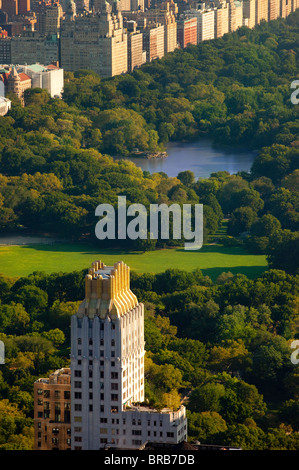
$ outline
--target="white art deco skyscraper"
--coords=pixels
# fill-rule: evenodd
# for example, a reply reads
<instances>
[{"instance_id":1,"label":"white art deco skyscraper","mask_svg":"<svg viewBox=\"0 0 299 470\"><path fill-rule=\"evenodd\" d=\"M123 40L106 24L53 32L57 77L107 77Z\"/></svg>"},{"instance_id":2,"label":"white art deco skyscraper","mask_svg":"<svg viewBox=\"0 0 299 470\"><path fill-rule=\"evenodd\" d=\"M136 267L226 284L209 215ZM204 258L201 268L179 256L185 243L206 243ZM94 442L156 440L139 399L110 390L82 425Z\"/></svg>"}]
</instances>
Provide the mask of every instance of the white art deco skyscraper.
<instances>
[{"instance_id":1,"label":"white art deco skyscraper","mask_svg":"<svg viewBox=\"0 0 299 470\"><path fill-rule=\"evenodd\" d=\"M93 262L85 281L85 298L71 321L71 393L72 449L95 450L109 446L119 448L138 448L148 441L175 443L186 440L187 426L184 406L175 411L164 410L160 412L141 405L144 399L144 309L130 289L130 268L120 261L113 266L105 266L101 261Z\"/></svg>"}]
</instances>

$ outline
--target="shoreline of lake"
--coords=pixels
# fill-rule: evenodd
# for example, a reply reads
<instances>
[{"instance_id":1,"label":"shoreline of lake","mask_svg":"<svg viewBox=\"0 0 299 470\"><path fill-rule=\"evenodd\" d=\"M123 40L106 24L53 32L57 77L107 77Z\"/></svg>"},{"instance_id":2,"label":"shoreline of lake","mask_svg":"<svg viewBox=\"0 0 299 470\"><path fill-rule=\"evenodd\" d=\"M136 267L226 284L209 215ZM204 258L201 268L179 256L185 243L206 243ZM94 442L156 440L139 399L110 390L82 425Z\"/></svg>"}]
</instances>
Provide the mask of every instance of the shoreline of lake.
<instances>
[{"instance_id":1,"label":"shoreline of lake","mask_svg":"<svg viewBox=\"0 0 299 470\"><path fill-rule=\"evenodd\" d=\"M242 171L249 172L253 162L257 154L257 151L250 149L221 146L215 145L211 139L206 138L202 138L195 141L181 142L171 142L167 145L166 150L167 157L162 157L144 158L137 156L123 157L133 162L144 171L148 171L151 173L165 172L169 177L176 177L182 171L191 170L194 174L196 179L201 178L208 178L211 174L220 171L228 171L231 175ZM118 161L122 157L115 157Z\"/></svg>"}]
</instances>

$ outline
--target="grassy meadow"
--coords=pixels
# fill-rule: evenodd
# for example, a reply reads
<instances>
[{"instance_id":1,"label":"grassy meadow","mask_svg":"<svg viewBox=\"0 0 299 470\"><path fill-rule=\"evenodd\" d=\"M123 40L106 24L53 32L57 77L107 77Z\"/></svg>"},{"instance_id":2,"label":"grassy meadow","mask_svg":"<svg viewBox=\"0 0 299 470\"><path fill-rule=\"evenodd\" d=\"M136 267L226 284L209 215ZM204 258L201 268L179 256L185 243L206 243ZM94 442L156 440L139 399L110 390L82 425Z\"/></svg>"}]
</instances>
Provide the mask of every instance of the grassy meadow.
<instances>
[{"instance_id":1,"label":"grassy meadow","mask_svg":"<svg viewBox=\"0 0 299 470\"><path fill-rule=\"evenodd\" d=\"M225 247L219 244L203 246L199 251L186 251L182 248L172 249L166 249L144 252L132 252L102 249L82 244L57 243L50 245L41 244L37 245L0 246L0 273L10 277L20 277L25 276L35 271L42 271L47 273L58 272L69 272L77 270L86 269L91 265L92 261L101 259L107 266L119 261L123 261L130 266L131 270L139 272L151 272L155 273L162 272L169 268L176 268L191 271L197 268L201 269L204 275L208 275L214 281L222 272L243 273L252 279L267 270L267 263L265 255L256 255L248 254L242 247Z\"/></svg>"}]
</instances>

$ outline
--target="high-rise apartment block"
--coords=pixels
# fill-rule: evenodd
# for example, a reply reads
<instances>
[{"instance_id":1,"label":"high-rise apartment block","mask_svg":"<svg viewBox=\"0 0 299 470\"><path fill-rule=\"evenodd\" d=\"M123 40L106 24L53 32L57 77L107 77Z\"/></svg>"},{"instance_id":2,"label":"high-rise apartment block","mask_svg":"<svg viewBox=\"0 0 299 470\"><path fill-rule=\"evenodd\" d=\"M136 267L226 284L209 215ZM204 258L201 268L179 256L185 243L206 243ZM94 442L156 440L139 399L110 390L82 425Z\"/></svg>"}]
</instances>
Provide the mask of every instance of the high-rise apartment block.
<instances>
[{"instance_id":1,"label":"high-rise apartment block","mask_svg":"<svg viewBox=\"0 0 299 470\"><path fill-rule=\"evenodd\" d=\"M277 19L280 15L280 0L269 0L268 3L268 19L269 21Z\"/></svg>"},{"instance_id":2,"label":"high-rise apartment block","mask_svg":"<svg viewBox=\"0 0 299 470\"><path fill-rule=\"evenodd\" d=\"M228 0L229 8L229 32L233 32L237 30L238 28L243 26L243 1L235 0Z\"/></svg>"},{"instance_id":3,"label":"high-rise apartment block","mask_svg":"<svg viewBox=\"0 0 299 470\"><path fill-rule=\"evenodd\" d=\"M64 368L56 371L47 378L40 378L34 384L34 428L35 436L34 440L35 446L35 450L71 450L71 377L69 368Z\"/></svg>"},{"instance_id":4,"label":"high-rise apartment block","mask_svg":"<svg viewBox=\"0 0 299 470\"><path fill-rule=\"evenodd\" d=\"M93 263L86 277L85 290L85 298L75 315L71 319L71 429L73 450L96 450L107 447L123 449L138 449L148 441L164 443L178 443L187 439L187 424L184 405L174 411L166 409L159 412L144 405L144 308L130 289L130 271L128 266L121 262L116 263L112 266L106 266L100 261Z\"/></svg>"},{"instance_id":5,"label":"high-rise apartment block","mask_svg":"<svg viewBox=\"0 0 299 470\"><path fill-rule=\"evenodd\" d=\"M256 24L258 24L263 20L268 21L268 0L256 0Z\"/></svg>"},{"instance_id":6,"label":"high-rise apartment block","mask_svg":"<svg viewBox=\"0 0 299 470\"><path fill-rule=\"evenodd\" d=\"M60 23L63 16L63 11L62 6L58 3L51 4L49 5L42 1L36 8L36 15L37 19L36 30L42 35L46 35L46 36L54 34L58 34L60 27Z\"/></svg>"},{"instance_id":7,"label":"high-rise apartment block","mask_svg":"<svg viewBox=\"0 0 299 470\"><path fill-rule=\"evenodd\" d=\"M215 17L215 38L217 38L221 37L229 32L229 4L224 0L217 0L212 2L211 1L211 6L214 7Z\"/></svg>"},{"instance_id":8,"label":"high-rise apartment block","mask_svg":"<svg viewBox=\"0 0 299 470\"><path fill-rule=\"evenodd\" d=\"M136 67L140 67L144 63L146 62L146 53L143 49L143 34L137 29L137 25L136 21L131 20L126 22L127 33L128 37L128 70L129 72L133 71Z\"/></svg>"},{"instance_id":9,"label":"high-rise apartment block","mask_svg":"<svg viewBox=\"0 0 299 470\"><path fill-rule=\"evenodd\" d=\"M177 33L178 43L181 48L185 48L189 44L195 45L198 43L197 28L197 18L195 17L189 18L183 15L177 20Z\"/></svg>"},{"instance_id":10,"label":"high-rise apartment block","mask_svg":"<svg viewBox=\"0 0 299 470\"><path fill-rule=\"evenodd\" d=\"M256 0L243 0L243 24L249 28L253 28L255 26L256 18Z\"/></svg>"},{"instance_id":11,"label":"high-rise apartment block","mask_svg":"<svg viewBox=\"0 0 299 470\"><path fill-rule=\"evenodd\" d=\"M148 63L155 59L164 57L165 51L165 41L164 37L165 37L164 25L158 23L151 23L153 24L148 24L143 28L141 30L143 34L143 47L146 52L146 59Z\"/></svg>"},{"instance_id":12,"label":"high-rise apartment block","mask_svg":"<svg viewBox=\"0 0 299 470\"><path fill-rule=\"evenodd\" d=\"M199 4L200 8L198 9L193 9L185 11L185 15L190 18L195 17L197 18L197 43L207 40L214 39L215 37L215 8L207 8L204 2L203 4Z\"/></svg>"},{"instance_id":13,"label":"high-rise apartment block","mask_svg":"<svg viewBox=\"0 0 299 470\"><path fill-rule=\"evenodd\" d=\"M106 2L104 10L99 14L84 14L63 20L60 31L60 63L61 67L68 71L75 71L81 69L88 69L93 70L103 77L110 77L124 73L128 71L127 49L128 45L126 32L123 27L123 19L117 3L113 11L111 5Z\"/></svg>"},{"instance_id":14,"label":"high-rise apartment block","mask_svg":"<svg viewBox=\"0 0 299 470\"><path fill-rule=\"evenodd\" d=\"M22 36L15 36L11 38L11 61L6 63L22 64L27 63L29 64L36 63L48 64L59 60L59 38L55 35L45 36L33 31L34 32L28 31Z\"/></svg>"}]
</instances>

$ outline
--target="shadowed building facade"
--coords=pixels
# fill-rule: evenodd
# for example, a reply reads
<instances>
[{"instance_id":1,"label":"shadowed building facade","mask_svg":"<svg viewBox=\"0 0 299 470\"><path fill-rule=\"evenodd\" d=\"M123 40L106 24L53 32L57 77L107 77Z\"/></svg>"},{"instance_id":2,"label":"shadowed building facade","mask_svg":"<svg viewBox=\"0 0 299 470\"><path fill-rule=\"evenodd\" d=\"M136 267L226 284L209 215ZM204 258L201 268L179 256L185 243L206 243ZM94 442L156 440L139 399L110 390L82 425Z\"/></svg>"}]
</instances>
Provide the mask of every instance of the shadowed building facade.
<instances>
[{"instance_id":1,"label":"shadowed building facade","mask_svg":"<svg viewBox=\"0 0 299 470\"><path fill-rule=\"evenodd\" d=\"M71 381L69 368L65 368L54 371L48 378L39 378L34 384L34 433L35 431L34 443L35 450L69 450L71 449L70 402L70 393Z\"/></svg>"}]
</instances>

